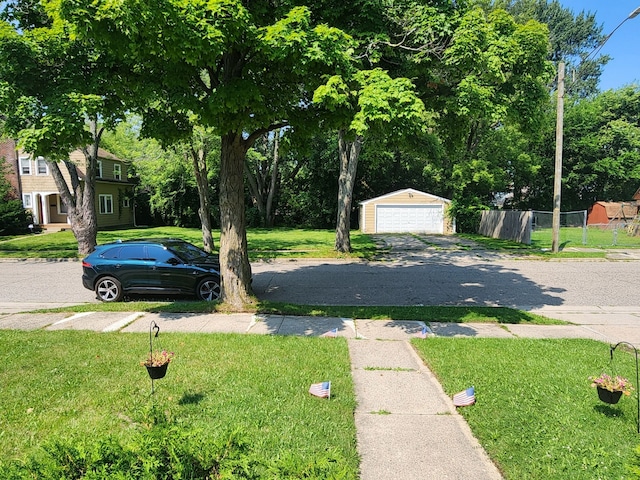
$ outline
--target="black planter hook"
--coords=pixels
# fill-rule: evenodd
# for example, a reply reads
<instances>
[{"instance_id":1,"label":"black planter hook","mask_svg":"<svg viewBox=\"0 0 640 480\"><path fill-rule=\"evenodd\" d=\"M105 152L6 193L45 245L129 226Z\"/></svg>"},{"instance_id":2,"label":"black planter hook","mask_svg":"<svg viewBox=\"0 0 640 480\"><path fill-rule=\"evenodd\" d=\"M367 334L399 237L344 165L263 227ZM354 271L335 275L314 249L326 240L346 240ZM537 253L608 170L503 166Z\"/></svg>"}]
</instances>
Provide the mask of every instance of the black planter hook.
<instances>
[{"instance_id":1,"label":"black planter hook","mask_svg":"<svg viewBox=\"0 0 640 480\"><path fill-rule=\"evenodd\" d=\"M631 348L635 353L636 375L636 383L635 385L637 401L637 433L640 434L640 386L638 364L638 351L636 347L630 343L625 341L620 341L615 346L613 345L610 346L610 361L613 362L613 354L617 347L623 344Z\"/></svg>"},{"instance_id":2,"label":"black planter hook","mask_svg":"<svg viewBox=\"0 0 640 480\"><path fill-rule=\"evenodd\" d=\"M156 323L155 321L151 321L149 331L149 343L150 351L149 360L152 361L153 357L153 338L157 338L159 334L160 327ZM154 395L154 379L152 375L151 380L152 386L152 390L151 394ZM152 334L155 329L155 335Z\"/></svg>"}]
</instances>

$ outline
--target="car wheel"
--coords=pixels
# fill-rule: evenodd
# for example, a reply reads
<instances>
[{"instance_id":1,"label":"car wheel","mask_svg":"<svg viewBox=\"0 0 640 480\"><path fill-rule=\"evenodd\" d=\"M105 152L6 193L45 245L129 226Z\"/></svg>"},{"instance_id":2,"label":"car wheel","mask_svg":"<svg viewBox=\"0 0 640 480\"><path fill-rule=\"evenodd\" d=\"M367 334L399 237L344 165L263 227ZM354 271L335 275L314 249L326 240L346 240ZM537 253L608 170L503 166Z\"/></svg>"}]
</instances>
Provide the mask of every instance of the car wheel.
<instances>
[{"instance_id":1,"label":"car wheel","mask_svg":"<svg viewBox=\"0 0 640 480\"><path fill-rule=\"evenodd\" d=\"M97 296L101 301L106 302L116 302L122 299L122 289L121 285L119 281L112 277L103 277L98 280L95 286L95 291Z\"/></svg>"},{"instance_id":2,"label":"car wheel","mask_svg":"<svg viewBox=\"0 0 640 480\"><path fill-rule=\"evenodd\" d=\"M219 278L215 277L210 277L202 280L198 285L196 295L201 300L210 301L214 301L219 299L221 295L221 289L220 282Z\"/></svg>"}]
</instances>

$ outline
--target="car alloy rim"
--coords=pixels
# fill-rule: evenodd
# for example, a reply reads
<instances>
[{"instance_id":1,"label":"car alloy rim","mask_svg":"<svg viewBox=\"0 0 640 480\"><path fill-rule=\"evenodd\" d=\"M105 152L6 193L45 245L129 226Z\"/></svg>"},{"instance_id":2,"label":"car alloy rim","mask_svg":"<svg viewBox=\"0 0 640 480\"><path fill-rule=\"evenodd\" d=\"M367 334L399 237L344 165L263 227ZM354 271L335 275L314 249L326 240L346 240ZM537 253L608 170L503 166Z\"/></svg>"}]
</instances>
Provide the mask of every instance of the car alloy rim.
<instances>
[{"instance_id":1,"label":"car alloy rim","mask_svg":"<svg viewBox=\"0 0 640 480\"><path fill-rule=\"evenodd\" d=\"M217 282L213 281L207 281L202 284L200 291L200 297L208 301L217 300L220 295L220 288Z\"/></svg>"},{"instance_id":2,"label":"car alloy rim","mask_svg":"<svg viewBox=\"0 0 640 480\"><path fill-rule=\"evenodd\" d=\"M100 282L100 285L98 289L98 293L102 299L109 300L116 298L118 291L117 285L110 281Z\"/></svg>"}]
</instances>

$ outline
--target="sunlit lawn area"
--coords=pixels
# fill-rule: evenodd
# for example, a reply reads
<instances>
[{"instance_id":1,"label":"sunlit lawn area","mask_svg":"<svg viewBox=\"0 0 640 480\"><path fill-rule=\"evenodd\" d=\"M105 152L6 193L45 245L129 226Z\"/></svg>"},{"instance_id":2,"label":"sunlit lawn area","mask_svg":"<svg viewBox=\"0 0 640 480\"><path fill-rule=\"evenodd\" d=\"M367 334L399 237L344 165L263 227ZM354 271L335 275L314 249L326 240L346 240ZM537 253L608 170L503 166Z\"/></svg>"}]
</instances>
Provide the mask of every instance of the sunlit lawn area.
<instances>
[{"instance_id":1,"label":"sunlit lawn area","mask_svg":"<svg viewBox=\"0 0 640 480\"><path fill-rule=\"evenodd\" d=\"M125 442L149 422L144 414L153 404L182 432L192 431L210 438L225 437L236 431L247 444L250 456L261 465L280 471L291 471L291 478L302 478L302 471L314 471L313 465L322 466L322 478L339 478L339 472L346 472L344 478L356 478L358 465L353 414L355 404L346 340L339 339L278 337L274 336L160 333L155 345L176 352L166 377L155 382L155 393L151 396L151 381L140 363L149 349L149 336L144 334L101 334L88 332L0 331L0 384L2 388L2 414L0 420L0 461L30 456L41 445L55 438L87 445L110 434ZM331 400L314 397L307 392L311 383L332 381Z\"/></svg>"},{"instance_id":2,"label":"sunlit lawn area","mask_svg":"<svg viewBox=\"0 0 640 480\"><path fill-rule=\"evenodd\" d=\"M334 251L335 232L331 230L289 229L249 229L247 233L249 255L252 260L279 257L341 258L346 256ZM0 242L0 258L78 258L77 243L71 230L53 233L29 235ZM150 228L104 231L98 233L98 244L138 238L169 237L181 238L202 247L202 234L200 229L172 227L156 227ZM369 235L365 235L356 231L351 233L351 240L353 251L349 256L356 257L368 257L376 254L376 247ZM219 246L219 232L214 232L214 243Z\"/></svg>"},{"instance_id":3,"label":"sunlit lawn area","mask_svg":"<svg viewBox=\"0 0 640 480\"><path fill-rule=\"evenodd\" d=\"M623 397L616 406L600 402L595 388L591 388L588 377L605 373L621 375L635 382L635 359L628 353L617 349L610 365L609 345L589 340L548 340L468 338L462 339L431 338L426 340L413 340L414 345L450 395L471 386L476 388L477 404L459 409L480 442L508 479L561 479L632 478L626 468L633 456L633 449L640 444L640 436L637 432L637 405L635 392L629 397Z\"/></svg>"}]
</instances>

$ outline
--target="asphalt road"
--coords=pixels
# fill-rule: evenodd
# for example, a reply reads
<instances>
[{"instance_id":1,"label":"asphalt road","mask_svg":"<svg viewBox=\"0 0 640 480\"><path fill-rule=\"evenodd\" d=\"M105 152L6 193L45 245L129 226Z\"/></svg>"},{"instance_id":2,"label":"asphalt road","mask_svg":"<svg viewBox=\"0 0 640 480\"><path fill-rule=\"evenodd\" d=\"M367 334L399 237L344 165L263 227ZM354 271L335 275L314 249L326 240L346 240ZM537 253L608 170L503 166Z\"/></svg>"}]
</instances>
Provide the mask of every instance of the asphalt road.
<instances>
[{"instance_id":1,"label":"asphalt road","mask_svg":"<svg viewBox=\"0 0 640 480\"><path fill-rule=\"evenodd\" d=\"M324 305L496 305L514 307L560 306L640 306L640 276L638 272L640 261L594 261L576 260L558 261L518 260L481 252L428 248L423 246L395 252L386 260L373 262L311 261L289 261L260 262L252 265L254 293L262 300ZM81 264L77 261L37 261L0 261L0 303L72 303L97 302L94 294L81 285Z\"/></svg>"}]
</instances>

